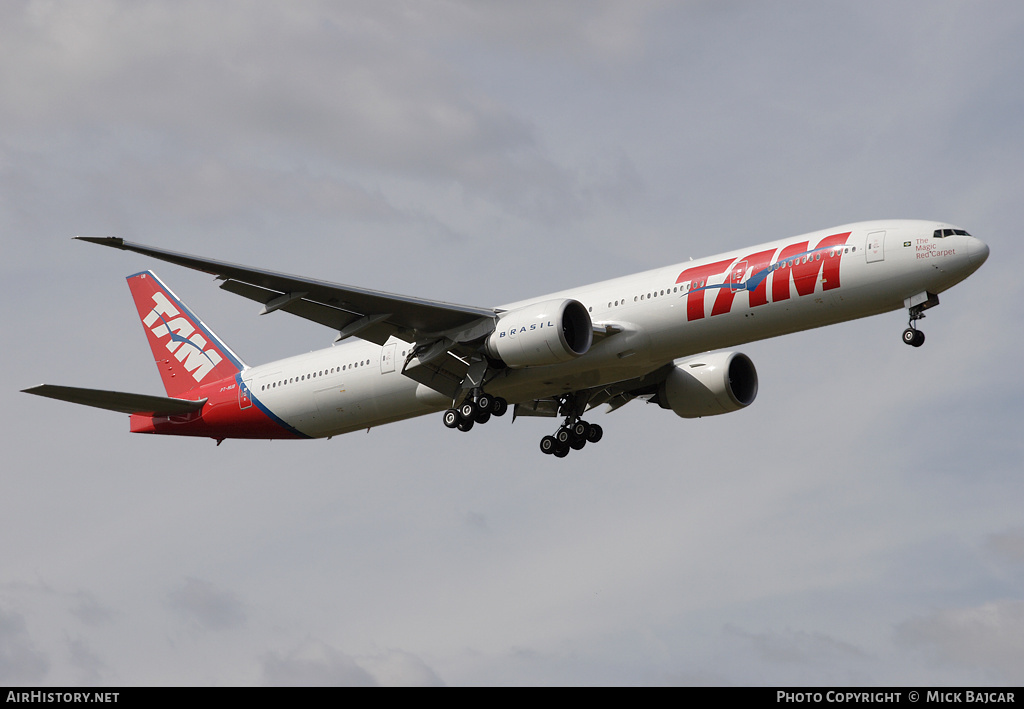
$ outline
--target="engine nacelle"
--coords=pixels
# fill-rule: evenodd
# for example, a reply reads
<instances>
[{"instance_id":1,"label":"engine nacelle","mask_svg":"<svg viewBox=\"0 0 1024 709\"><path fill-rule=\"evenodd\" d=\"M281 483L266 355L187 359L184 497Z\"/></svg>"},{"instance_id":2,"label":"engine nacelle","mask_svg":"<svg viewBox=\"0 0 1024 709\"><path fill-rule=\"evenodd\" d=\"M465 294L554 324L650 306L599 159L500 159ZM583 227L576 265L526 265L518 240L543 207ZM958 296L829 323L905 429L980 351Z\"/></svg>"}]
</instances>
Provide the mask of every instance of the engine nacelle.
<instances>
[{"instance_id":1,"label":"engine nacelle","mask_svg":"<svg viewBox=\"0 0 1024 709\"><path fill-rule=\"evenodd\" d=\"M495 330L487 339L486 348L488 354L501 360L511 368L548 365L569 361L586 353L593 342L593 324L586 307L577 301L569 299L556 299L530 305L504 313L500 317Z\"/></svg>"},{"instance_id":2,"label":"engine nacelle","mask_svg":"<svg viewBox=\"0 0 1024 709\"><path fill-rule=\"evenodd\" d=\"M662 408L671 409L682 418L695 418L723 414L744 408L753 402L757 394L758 382L756 370L750 358L741 353L726 352L703 355L678 362L658 390L658 400Z\"/></svg>"}]
</instances>

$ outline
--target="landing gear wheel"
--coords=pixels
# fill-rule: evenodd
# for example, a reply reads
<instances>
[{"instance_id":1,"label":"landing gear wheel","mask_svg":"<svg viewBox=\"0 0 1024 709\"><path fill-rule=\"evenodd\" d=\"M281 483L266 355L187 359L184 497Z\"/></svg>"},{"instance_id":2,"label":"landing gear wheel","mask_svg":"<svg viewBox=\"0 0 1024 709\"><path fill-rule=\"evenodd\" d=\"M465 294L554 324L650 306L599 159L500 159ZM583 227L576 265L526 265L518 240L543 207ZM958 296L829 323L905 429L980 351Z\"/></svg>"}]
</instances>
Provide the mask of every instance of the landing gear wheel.
<instances>
[{"instance_id":1,"label":"landing gear wheel","mask_svg":"<svg viewBox=\"0 0 1024 709\"><path fill-rule=\"evenodd\" d=\"M452 429L457 428L460 420L460 414L454 409L449 409L443 413L443 423L447 428Z\"/></svg>"},{"instance_id":2,"label":"landing gear wheel","mask_svg":"<svg viewBox=\"0 0 1024 709\"><path fill-rule=\"evenodd\" d=\"M580 450L586 445L587 441L586 437L580 437L572 440L569 444L570 448L574 450Z\"/></svg>"},{"instance_id":3,"label":"landing gear wheel","mask_svg":"<svg viewBox=\"0 0 1024 709\"><path fill-rule=\"evenodd\" d=\"M473 428L475 421L472 419L463 419L458 422L457 427L460 431L467 432Z\"/></svg>"},{"instance_id":4,"label":"landing gear wheel","mask_svg":"<svg viewBox=\"0 0 1024 709\"><path fill-rule=\"evenodd\" d=\"M903 331L902 338L905 344L915 347L919 347L923 345L926 337L922 331L909 327Z\"/></svg>"},{"instance_id":5,"label":"landing gear wheel","mask_svg":"<svg viewBox=\"0 0 1024 709\"><path fill-rule=\"evenodd\" d=\"M541 451L545 454L553 454L559 444L553 436L545 436L541 439L540 446Z\"/></svg>"},{"instance_id":6,"label":"landing gear wheel","mask_svg":"<svg viewBox=\"0 0 1024 709\"><path fill-rule=\"evenodd\" d=\"M570 440L571 436L571 432L568 428L562 427L554 434L554 437L559 444L567 445Z\"/></svg>"},{"instance_id":7,"label":"landing gear wheel","mask_svg":"<svg viewBox=\"0 0 1024 709\"><path fill-rule=\"evenodd\" d=\"M494 416L501 417L508 411L508 401L501 397L497 397L493 399L491 411Z\"/></svg>"},{"instance_id":8,"label":"landing gear wheel","mask_svg":"<svg viewBox=\"0 0 1024 709\"><path fill-rule=\"evenodd\" d=\"M483 410L476 414L475 422L482 425L488 422L492 414L489 411Z\"/></svg>"},{"instance_id":9,"label":"landing gear wheel","mask_svg":"<svg viewBox=\"0 0 1024 709\"><path fill-rule=\"evenodd\" d=\"M591 424L587 433L587 441L591 443L596 443L600 441L603 435L603 430L601 426L597 424Z\"/></svg>"},{"instance_id":10,"label":"landing gear wheel","mask_svg":"<svg viewBox=\"0 0 1024 709\"><path fill-rule=\"evenodd\" d=\"M478 411L476 405L471 401L466 400L459 408L459 413L462 418L467 421L472 421L475 417Z\"/></svg>"},{"instance_id":11,"label":"landing gear wheel","mask_svg":"<svg viewBox=\"0 0 1024 709\"><path fill-rule=\"evenodd\" d=\"M553 452L553 455L558 458L565 458L568 454L570 449L568 445L564 444L560 444L556 446Z\"/></svg>"},{"instance_id":12,"label":"landing gear wheel","mask_svg":"<svg viewBox=\"0 0 1024 709\"><path fill-rule=\"evenodd\" d=\"M491 413L493 404L493 399L489 394L481 393L477 398L475 403L479 411Z\"/></svg>"},{"instance_id":13,"label":"landing gear wheel","mask_svg":"<svg viewBox=\"0 0 1024 709\"><path fill-rule=\"evenodd\" d=\"M578 421L572 425L570 430L573 438L578 439L586 440L586 436L589 427L588 424L582 421Z\"/></svg>"}]
</instances>

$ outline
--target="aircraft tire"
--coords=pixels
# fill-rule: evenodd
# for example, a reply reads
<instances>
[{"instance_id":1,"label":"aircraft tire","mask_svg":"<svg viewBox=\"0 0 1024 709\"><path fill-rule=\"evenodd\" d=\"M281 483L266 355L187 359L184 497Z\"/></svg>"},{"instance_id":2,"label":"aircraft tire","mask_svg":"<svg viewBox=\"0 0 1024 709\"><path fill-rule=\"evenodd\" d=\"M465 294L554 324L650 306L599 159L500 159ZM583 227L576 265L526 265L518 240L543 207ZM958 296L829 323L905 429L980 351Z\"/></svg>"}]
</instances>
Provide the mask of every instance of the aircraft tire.
<instances>
[{"instance_id":1,"label":"aircraft tire","mask_svg":"<svg viewBox=\"0 0 1024 709\"><path fill-rule=\"evenodd\" d=\"M491 412L483 410L476 414L475 422L482 425L487 423L491 416Z\"/></svg>"},{"instance_id":2,"label":"aircraft tire","mask_svg":"<svg viewBox=\"0 0 1024 709\"><path fill-rule=\"evenodd\" d=\"M460 431L467 432L473 428L475 421L472 419L463 419L458 422L457 426Z\"/></svg>"},{"instance_id":3,"label":"aircraft tire","mask_svg":"<svg viewBox=\"0 0 1024 709\"><path fill-rule=\"evenodd\" d=\"M459 408L459 413L463 420L470 421L474 420L475 417L478 410L475 404L471 401L466 400Z\"/></svg>"},{"instance_id":4,"label":"aircraft tire","mask_svg":"<svg viewBox=\"0 0 1024 709\"><path fill-rule=\"evenodd\" d=\"M545 436L541 439L540 446L542 453L547 454L552 454L558 445L556 439L552 436Z\"/></svg>"},{"instance_id":5,"label":"aircraft tire","mask_svg":"<svg viewBox=\"0 0 1024 709\"><path fill-rule=\"evenodd\" d=\"M570 448L574 450L581 450L586 444L588 440L584 437L580 437L572 440L569 444Z\"/></svg>"},{"instance_id":6,"label":"aircraft tire","mask_svg":"<svg viewBox=\"0 0 1024 709\"><path fill-rule=\"evenodd\" d=\"M482 392L477 398L475 403L479 411L490 413L493 406L493 397Z\"/></svg>"},{"instance_id":7,"label":"aircraft tire","mask_svg":"<svg viewBox=\"0 0 1024 709\"><path fill-rule=\"evenodd\" d=\"M600 441L603 436L603 430L601 426L597 424L591 424L587 434L587 440L591 443L596 443Z\"/></svg>"},{"instance_id":8,"label":"aircraft tire","mask_svg":"<svg viewBox=\"0 0 1024 709\"><path fill-rule=\"evenodd\" d=\"M923 345L925 341L925 334L921 331L917 329L915 340L910 344L915 347L919 347Z\"/></svg>"},{"instance_id":9,"label":"aircraft tire","mask_svg":"<svg viewBox=\"0 0 1024 709\"><path fill-rule=\"evenodd\" d=\"M501 397L495 397L492 403L492 413L494 416L501 417L508 411L508 401Z\"/></svg>"},{"instance_id":10,"label":"aircraft tire","mask_svg":"<svg viewBox=\"0 0 1024 709\"><path fill-rule=\"evenodd\" d=\"M917 330L908 327L903 331L902 336L903 341L905 344L914 346Z\"/></svg>"},{"instance_id":11,"label":"aircraft tire","mask_svg":"<svg viewBox=\"0 0 1024 709\"><path fill-rule=\"evenodd\" d=\"M443 413L443 422L446 427L450 429L457 428L460 420L459 412L454 409L449 409Z\"/></svg>"},{"instance_id":12,"label":"aircraft tire","mask_svg":"<svg viewBox=\"0 0 1024 709\"><path fill-rule=\"evenodd\" d=\"M558 458L563 458L567 456L570 450L569 445L561 444L553 450L553 455Z\"/></svg>"}]
</instances>

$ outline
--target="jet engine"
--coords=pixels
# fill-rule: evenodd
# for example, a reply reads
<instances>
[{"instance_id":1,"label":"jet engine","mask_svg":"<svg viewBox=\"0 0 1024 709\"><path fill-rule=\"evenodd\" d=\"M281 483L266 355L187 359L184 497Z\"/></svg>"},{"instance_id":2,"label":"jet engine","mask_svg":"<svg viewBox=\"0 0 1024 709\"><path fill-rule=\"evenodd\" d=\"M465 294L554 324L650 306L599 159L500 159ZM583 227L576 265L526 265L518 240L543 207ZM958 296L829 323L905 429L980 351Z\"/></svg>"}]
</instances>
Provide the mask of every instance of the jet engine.
<instances>
[{"instance_id":1,"label":"jet engine","mask_svg":"<svg viewBox=\"0 0 1024 709\"><path fill-rule=\"evenodd\" d=\"M548 365L569 361L586 353L593 342L593 330L592 321L586 307L576 300L568 299L556 299L526 306L501 314L495 330L488 338L485 345L488 355L499 359L512 368Z\"/></svg>"},{"instance_id":2,"label":"jet engine","mask_svg":"<svg viewBox=\"0 0 1024 709\"><path fill-rule=\"evenodd\" d=\"M750 358L741 353L727 352L709 354L678 361L664 381L659 385L657 400L662 408L673 410L681 418L694 418L723 414L738 410L751 404L756 397L758 386L756 370Z\"/></svg>"}]
</instances>

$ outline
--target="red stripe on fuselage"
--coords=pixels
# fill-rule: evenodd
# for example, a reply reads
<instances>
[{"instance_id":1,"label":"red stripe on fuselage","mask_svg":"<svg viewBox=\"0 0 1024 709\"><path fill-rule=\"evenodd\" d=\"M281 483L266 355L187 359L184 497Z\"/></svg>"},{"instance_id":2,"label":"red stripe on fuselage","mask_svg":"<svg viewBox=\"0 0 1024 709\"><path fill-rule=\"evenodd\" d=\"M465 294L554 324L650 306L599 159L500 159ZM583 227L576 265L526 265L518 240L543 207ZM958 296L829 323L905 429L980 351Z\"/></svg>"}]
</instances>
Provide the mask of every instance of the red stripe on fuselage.
<instances>
[{"instance_id":1,"label":"red stripe on fuselage","mask_svg":"<svg viewBox=\"0 0 1024 709\"><path fill-rule=\"evenodd\" d=\"M190 392L197 399L208 398L200 412L179 416L151 416L135 414L131 416L131 432L216 438L267 439L298 439L304 437L275 422L256 405L251 402L250 396L240 396L238 381L233 376L200 387Z\"/></svg>"}]
</instances>

